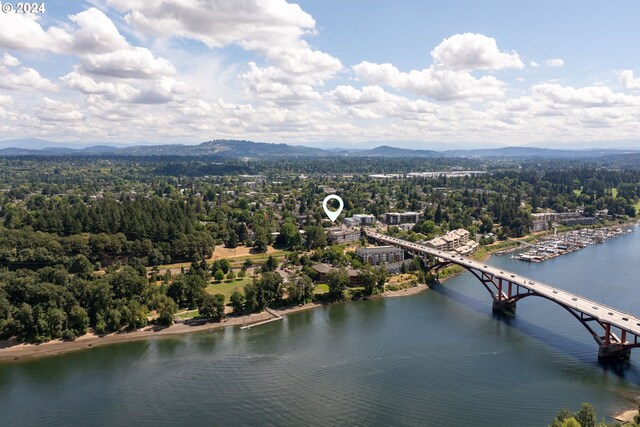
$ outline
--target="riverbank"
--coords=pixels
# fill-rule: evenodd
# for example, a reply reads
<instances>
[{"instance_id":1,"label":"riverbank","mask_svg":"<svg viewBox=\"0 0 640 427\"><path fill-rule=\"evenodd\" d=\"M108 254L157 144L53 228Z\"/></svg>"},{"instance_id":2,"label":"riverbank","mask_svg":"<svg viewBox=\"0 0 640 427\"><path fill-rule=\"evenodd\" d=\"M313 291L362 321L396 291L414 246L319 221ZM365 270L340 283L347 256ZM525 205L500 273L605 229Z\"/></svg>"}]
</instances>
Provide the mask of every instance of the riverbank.
<instances>
[{"instance_id":1,"label":"riverbank","mask_svg":"<svg viewBox=\"0 0 640 427\"><path fill-rule=\"evenodd\" d=\"M307 304L279 309L271 309L245 316L228 316L220 322L212 322L205 320L195 319L185 322L177 323L168 327L160 327L156 325L152 325L133 331L125 331L103 335L98 335L94 333L88 333L72 341L52 340L42 344L19 343L14 340L0 342L0 362L4 362L33 359L111 344L176 335L213 330L229 327L243 327L277 318L283 316L326 306L327 304L313 302ZM428 285L419 285L414 287L396 291L388 291L379 295L382 297L397 297L414 295L427 289Z\"/></svg>"},{"instance_id":2,"label":"riverbank","mask_svg":"<svg viewBox=\"0 0 640 427\"><path fill-rule=\"evenodd\" d=\"M267 320L273 317L269 312L264 312L243 316L231 316L224 319L220 322L211 322L204 320L195 319L188 322L178 323L168 327L160 327L153 325L134 331L121 332L103 335L89 333L72 341L53 340L40 344L18 343L12 340L0 342L0 361L7 361L32 359L110 344L167 336L218 329L226 327L248 325ZM295 307L291 312L295 311L299 307ZM299 309L305 309L304 305Z\"/></svg>"},{"instance_id":3,"label":"riverbank","mask_svg":"<svg viewBox=\"0 0 640 427\"><path fill-rule=\"evenodd\" d=\"M282 316L325 306L327 304L315 303L309 303L304 305L272 310L273 314L266 311L246 316L230 316L219 322L209 322L205 320L193 319L167 327L159 327L153 324L139 330L100 335L90 333L71 341L54 340L40 344L28 344L11 341L0 342L0 362L38 358L50 355L55 355L77 350L85 349L103 345L151 338L212 330L234 326L246 326L274 318L274 314L278 316ZM470 257L483 262L487 260L495 253L513 245L519 245L517 240L533 241L546 235L530 235L520 239L508 241L482 247ZM428 289L429 285L422 284L395 291L384 291L378 296L390 298L415 295ZM453 266L442 270L438 279L441 283L466 271L462 267Z\"/></svg>"},{"instance_id":4,"label":"riverbank","mask_svg":"<svg viewBox=\"0 0 640 427\"><path fill-rule=\"evenodd\" d=\"M381 297L385 297L389 298L400 297L415 295L428 289L429 289L429 286L424 284L418 284L418 285L411 287L399 290L393 291L386 291L380 294Z\"/></svg>"},{"instance_id":5,"label":"riverbank","mask_svg":"<svg viewBox=\"0 0 640 427\"><path fill-rule=\"evenodd\" d=\"M613 417L613 419L624 424L629 423L633 421L635 416L639 414L639 410L637 409L633 409L635 410L628 410L624 412Z\"/></svg>"}]
</instances>

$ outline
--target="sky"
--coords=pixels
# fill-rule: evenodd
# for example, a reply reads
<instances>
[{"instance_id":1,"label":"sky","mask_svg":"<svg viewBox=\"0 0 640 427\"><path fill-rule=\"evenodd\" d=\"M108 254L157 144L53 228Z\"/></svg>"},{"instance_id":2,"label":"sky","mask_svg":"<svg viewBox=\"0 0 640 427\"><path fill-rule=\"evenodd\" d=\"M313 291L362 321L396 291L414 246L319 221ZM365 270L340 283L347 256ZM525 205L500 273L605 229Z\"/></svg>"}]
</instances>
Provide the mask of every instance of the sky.
<instances>
[{"instance_id":1,"label":"sky","mask_svg":"<svg viewBox=\"0 0 640 427\"><path fill-rule=\"evenodd\" d=\"M515 146L640 148L640 25L640 1L506 1L304 0L296 3L283 0L49 0L37 14L17 13L11 2L12 12L0 12L0 139L36 138L82 145L100 141L113 144L156 143L195 143L215 139L237 139L324 147L365 148L383 144L412 148L434 149Z\"/></svg>"}]
</instances>

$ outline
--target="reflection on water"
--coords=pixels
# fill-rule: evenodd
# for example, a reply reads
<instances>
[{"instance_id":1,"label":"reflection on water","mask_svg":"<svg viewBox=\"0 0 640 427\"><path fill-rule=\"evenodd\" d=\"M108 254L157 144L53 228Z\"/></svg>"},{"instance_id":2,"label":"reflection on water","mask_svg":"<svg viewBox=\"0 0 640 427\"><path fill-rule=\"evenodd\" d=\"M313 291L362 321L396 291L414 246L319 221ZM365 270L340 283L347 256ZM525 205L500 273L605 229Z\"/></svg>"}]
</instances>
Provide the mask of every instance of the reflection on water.
<instances>
[{"instance_id":1,"label":"reflection on water","mask_svg":"<svg viewBox=\"0 0 640 427\"><path fill-rule=\"evenodd\" d=\"M230 329L107 346L31 361L0 365L0 409L3 425L81 424L102 425L203 425L220 424L391 425L486 426L501 425L544 426L561 407L577 408L582 401L592 401L602 416L631 405L640 392L640 351L636 348L628 365L603 367L597 363L597 346L583 327L561 307L540 298L527 298L519 302L515 316L494 316L488 292L469 273L416 296L338 304L288 316L284 320L248 330ZM491 263L632 312L639 302L637 254L640 249L640 231L539 265L494 256Z\"/></svg>"}]
</instances>

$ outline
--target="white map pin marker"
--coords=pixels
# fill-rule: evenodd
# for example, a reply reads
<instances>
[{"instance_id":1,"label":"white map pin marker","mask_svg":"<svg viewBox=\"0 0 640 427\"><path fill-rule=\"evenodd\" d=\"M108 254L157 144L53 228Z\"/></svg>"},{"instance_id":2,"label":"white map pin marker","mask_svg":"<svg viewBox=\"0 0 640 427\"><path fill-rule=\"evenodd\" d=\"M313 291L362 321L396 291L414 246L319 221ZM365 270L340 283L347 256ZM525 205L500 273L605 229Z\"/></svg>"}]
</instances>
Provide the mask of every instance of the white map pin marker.
<instances>
[{"instance_id":1,"label":"white map pin marker","mask_svg":"<svg viewBox=\"0 0 640 427\"><path fill-rule=\"evenodd\" d=\"M343 200L339 196L335 195L329 195L324 199L323 204L323 209L329 218L333 223L337 219L341 212L344 206ZM331 211L328 207L328 203L330 199L334 199L338 201L340 205L336 211Z\"/></svg>"}]
</instances>

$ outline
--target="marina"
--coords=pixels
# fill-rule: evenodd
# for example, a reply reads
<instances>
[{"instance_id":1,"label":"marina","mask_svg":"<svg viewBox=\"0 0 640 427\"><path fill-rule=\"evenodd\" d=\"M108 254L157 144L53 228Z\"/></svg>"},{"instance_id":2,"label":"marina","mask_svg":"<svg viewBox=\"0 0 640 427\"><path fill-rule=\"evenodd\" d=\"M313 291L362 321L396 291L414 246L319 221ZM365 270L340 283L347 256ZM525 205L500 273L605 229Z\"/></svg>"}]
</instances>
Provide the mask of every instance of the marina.
<instances>
[{"instance_id":1,"label":"marina","mask_svg":"<svg viewBox=\"0 0 640 427\"><path fill-rule=\"evenodd\" d=\"M593 229L586 229L574 230L559 234L556 233L535 244L522 243L530 247L530 249L515 255L512 255L511 258L523 261L532 262L541 262L565 254L577 251L591 245L603 243L604 241L630 233L634 230L633 225L629 226L623 226L605 227Z\"/></svg>"}]
</instances>

